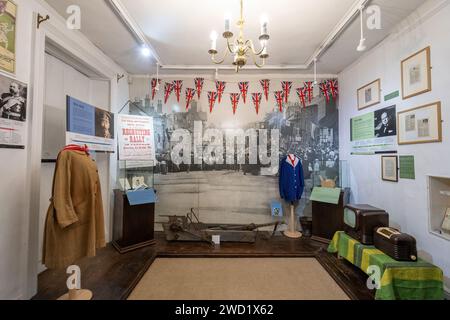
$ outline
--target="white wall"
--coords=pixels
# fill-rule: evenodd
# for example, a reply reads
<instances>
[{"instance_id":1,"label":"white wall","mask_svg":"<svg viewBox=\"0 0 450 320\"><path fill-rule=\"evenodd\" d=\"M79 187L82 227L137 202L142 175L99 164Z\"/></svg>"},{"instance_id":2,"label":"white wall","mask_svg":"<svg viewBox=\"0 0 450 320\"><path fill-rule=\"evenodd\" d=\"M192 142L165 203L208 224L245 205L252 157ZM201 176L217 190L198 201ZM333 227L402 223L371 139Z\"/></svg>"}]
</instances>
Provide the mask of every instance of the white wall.
<instances>
[{"instance_id":1,"label":"white wall","mask_svg":"<svg viewBox=\"0 0 450 320\"><path fill-rule=\"evenodd\" d=\"M340 93L340 152L342 160L348 160L351 170L351 184L354 203L367 203L387 210L390 214L391 224L416 237L421 256L441 267L445 271L447 287L450 287L450 242L430 234L428 230L428 222L427 175L450 176L450 133L449 129L450 117L449 107L450 99L450 71L449 67L450 45L448 33L450 29L450 2L433 0L428 2L400 26L397 33L388 38L377 47L344 71L339 75ZM385 107L396 104L397 112L437 101L442 101L443 133L443 143L423 144L404 146L398 146L399 155L415 155L416 180L401 180L397 183L383 182L380 177L381 169L381 156L352 156L350 140L350 118ZM382 97L396 90L401 90L401 82L400 61L427 46L431 46L432 76L433 91L405 100L398 98L361 111L357 110L356 92L358 88L376 79L381 77L382 89ZM421 23L412 25L417 20Z\"/></svg>"},{"instance_id":2,"label":"white wall","mask_svg":"<svg viewBox=\"0 0 450 320\"><path fill-rule=\"evenodd\" d=\"M30 180L30 168L34 168L30 161L30 141L35 137L28 135L25 150L0 149L0 198L0 299L27 299L35 294L37 281L36 275L31 265L37 265L37 245L32 244L38 242L31 230L38 230L38 219L33 218L39 216L39 208L31 205L31 195L40 190L29 190ZM111 111L116 111L128 98L128 85L126 81L121 81L118 85L115 79L116 74L125 74L124 70L118 66L102 53L96 46L91 43L79 32L66 29L63 18L59 16L43 0L14 0L18 6L16 30L16 73L12 77L29 85L29 97L27 127L28 132L39 119L31 117L33 109L37 107L32 100L33 88L42 84L32 83L34 60L36 54L33 39L36 31L34 27L34 15L37 11L43 15L50 14L51 20L45 23L60 33L62 41L73 44L71 50L75 55L81 55L90 57L90 64L98 69L103 68L111 80ZM88 90L97 90L94 86Z\"/></svg>"}]
</instances>

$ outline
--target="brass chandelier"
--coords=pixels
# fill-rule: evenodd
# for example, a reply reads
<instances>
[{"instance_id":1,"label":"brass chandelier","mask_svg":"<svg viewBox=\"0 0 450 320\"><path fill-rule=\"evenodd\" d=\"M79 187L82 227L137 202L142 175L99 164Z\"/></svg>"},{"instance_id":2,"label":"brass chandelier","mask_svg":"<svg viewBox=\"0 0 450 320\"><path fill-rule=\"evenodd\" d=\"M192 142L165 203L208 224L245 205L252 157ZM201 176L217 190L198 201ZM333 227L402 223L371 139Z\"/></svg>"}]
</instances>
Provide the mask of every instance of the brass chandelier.
<instances>
[{"instance_id":1,"label":"brass chandelier","mask_svg":"<svg viewBox=\"0 0 450 320\"><path fill-rule=\"evenodd\" d=\"M215 59L218 53L217 48L217 33L213 31L211 35L211 49L208 51L211 56L212 61L216 64L222 64L230 53L234 56L233 64L236 68L236 72L243 68L247 63L249 56L251 56L254 64L259 68L261 68L265 65L266 60L269 56L267 49L267 44L270 37L268 34L268 23L266 19L261 19L261 34L259 39L262 49L258 52L256 51L252 40L245 40L243 30L245 22L243 14L243 0L241 0L240 20L236 23L239 28L239 35L240 36L231 41L234 35L230 28L230 17L225 17L225 30L222 36L226 39L227 45L223 58L219 60ZM258 64L257 57L258 57L262 60Z\"/></svg>"}]
</instances>

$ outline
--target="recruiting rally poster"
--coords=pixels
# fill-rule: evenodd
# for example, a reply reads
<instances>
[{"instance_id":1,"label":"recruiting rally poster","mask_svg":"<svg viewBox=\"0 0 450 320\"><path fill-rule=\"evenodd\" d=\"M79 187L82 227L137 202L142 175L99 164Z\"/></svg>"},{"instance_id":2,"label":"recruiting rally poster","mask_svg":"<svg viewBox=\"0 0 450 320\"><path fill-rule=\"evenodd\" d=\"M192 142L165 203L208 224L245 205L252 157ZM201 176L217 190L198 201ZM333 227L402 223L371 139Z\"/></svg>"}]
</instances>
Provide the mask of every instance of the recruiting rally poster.
<instances>
[{"instance_id":1,"label":"recruiting rally poster","mask_svg":"<svg viewBox=\"0 0 450 320\"><path fill-rule=\"evenodd\" d=\"M149 161L155 164L155 144L154 135L153 118L151 117L124 115L118 115L119 130L118 134L119 156L119 160L126 161Z\"/></svg>"}]
</instances>

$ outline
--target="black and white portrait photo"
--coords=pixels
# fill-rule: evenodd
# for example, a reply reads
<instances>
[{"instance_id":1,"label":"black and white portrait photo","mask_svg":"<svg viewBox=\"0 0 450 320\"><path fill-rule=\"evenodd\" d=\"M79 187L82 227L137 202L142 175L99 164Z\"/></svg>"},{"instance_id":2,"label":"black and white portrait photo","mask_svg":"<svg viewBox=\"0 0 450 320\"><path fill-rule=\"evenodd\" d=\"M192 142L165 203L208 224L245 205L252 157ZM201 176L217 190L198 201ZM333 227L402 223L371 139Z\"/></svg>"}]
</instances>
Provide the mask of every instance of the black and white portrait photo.
<instances>
[{"instance_id":1,"label":"black and white portrait photo","mask_svg":"<svg viewBox=\"0 0 450 320\"><path fill-rule=\"evenodd\" d=\"M375 137L384 137L393 136L397 135L396 114L396 106L391 106L386 108L375 111Z\"/></svg>"},{"instance_id":2,"label":"black and white portrait photo","mask_svg":"<svg viewBox=\"0 0 450 320\"><path fill-rule=\"evenodd\" d=\"M5 77L0 77L0 118L7 119L16 121L25 122L26 120L27 96L27 86L24 84L15 80Z\"/></svg>"},{"instance_id":3,"label":"black and white portrait photo","mask_svg":"<svg viewBox=\"0 0 450 320\"><path fill-rule=\"evenodd\" d=\"M95 115L95 133L97 137L99 137L109 139L114 139L114 117L112 113L96 108Z\"/></svg>"}]
</instances>

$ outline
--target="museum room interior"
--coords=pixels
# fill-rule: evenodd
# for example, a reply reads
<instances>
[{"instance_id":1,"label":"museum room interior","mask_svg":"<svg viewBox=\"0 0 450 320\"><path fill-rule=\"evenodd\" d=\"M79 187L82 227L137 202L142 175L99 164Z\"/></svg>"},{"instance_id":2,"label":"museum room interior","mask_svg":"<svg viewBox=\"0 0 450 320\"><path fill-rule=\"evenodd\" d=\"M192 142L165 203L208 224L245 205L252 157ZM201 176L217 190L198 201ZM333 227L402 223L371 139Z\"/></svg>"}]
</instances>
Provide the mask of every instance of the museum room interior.
<instances>
[{"instance_id":1,"label":"museum room interior","mask_svg":"<svg viewBox=\"0 0 450 320\"><path fill-rule=\"evenodd\" d=\"M450 130L449 60L450 0L100 0L0 0L0 243L0 300L143 300L147 301L240 300L289 301L305 300L447 300L450 293ZM203 311L184 309L179 312L185 315ZM256 311L269 314L270 306Z\"/></svg>"}]
</instances>

